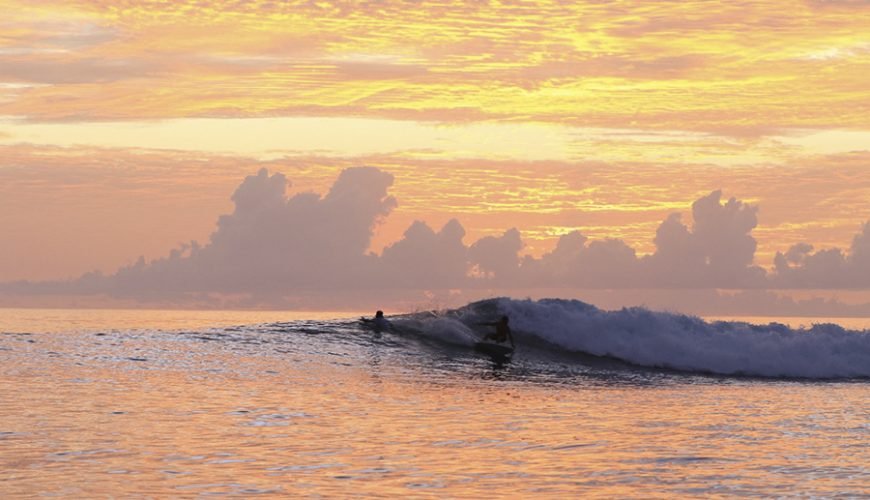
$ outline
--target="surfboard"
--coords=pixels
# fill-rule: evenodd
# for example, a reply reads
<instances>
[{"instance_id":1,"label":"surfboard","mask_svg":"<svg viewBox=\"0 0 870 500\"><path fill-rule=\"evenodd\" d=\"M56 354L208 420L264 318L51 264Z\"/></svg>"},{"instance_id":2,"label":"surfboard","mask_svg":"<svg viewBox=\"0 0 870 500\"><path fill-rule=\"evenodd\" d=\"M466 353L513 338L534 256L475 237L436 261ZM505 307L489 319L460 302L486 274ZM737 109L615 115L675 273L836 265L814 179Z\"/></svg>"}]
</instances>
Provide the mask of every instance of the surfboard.
<instances>
[{"instance_id":1,"label":"surfboard","mask_svg":"<svg viewBox=\"0 0 870 500\"><path fill-rule=\"evenodd\" d=\"M490 342L477 342L474 347L476 351L484 353L492 356L505 357L509 356L513 353L513 349L509 346Z\"/></svg>"}]
</instances>

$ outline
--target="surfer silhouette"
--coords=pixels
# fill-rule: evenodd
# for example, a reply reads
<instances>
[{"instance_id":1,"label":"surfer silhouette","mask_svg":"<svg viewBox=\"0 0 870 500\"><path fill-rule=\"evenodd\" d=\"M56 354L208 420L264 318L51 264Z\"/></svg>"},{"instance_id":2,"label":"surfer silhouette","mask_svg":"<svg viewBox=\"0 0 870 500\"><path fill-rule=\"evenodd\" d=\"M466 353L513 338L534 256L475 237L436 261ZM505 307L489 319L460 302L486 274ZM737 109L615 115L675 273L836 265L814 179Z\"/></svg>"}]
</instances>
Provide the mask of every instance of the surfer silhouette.
<instances>
[{"instance_id":1,"label":"surfer silhouette","mask_svg":"<svg viewBox=\"0 0 870 500\"><path fill-rule=\"evenodd\" d=\"M509 320L508 316L504 315L498 321L481 323L479 324L486 326L494 326L496 330L494 333L487 334L484 338L484 340L492 340L498 343L509 341L512 348L515 348L515 346L511 330L509 326Z\"/></svg>"},{"instance_id":2,"label":"surfer silhouette","mask_svg":"<svg viewBox=\"0 0 870 500\"><path fill-rule=\"evenodd\" d=\"M385 318L383 311L377 310L373 319L365 318L361 318L361 321L365 324L369 326L377 331L387 330L392 328L392 323Z\"/></svg>"}]
</instances>

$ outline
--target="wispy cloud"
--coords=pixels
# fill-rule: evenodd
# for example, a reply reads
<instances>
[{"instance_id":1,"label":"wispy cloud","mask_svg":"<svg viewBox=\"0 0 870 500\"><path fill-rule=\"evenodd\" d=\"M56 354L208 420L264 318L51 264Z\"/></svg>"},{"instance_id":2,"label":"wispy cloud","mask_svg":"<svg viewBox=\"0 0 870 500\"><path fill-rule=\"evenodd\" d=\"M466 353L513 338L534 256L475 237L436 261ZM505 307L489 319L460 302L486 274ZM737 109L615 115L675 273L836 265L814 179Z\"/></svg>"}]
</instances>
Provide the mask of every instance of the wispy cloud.
<instances>
[{"instance_id":1,"label":"wispy cloud","mask_svg":"<svg viewBox=\"0 0 870 500\"><path fill-rule=\"evenodd\" d=\"M412 9L390 1L373 8L338 3L290 4L212 1L123 6L92 2L43 3L11 21L18 28L0 42L0 50L65 50L74 61L121 61L151 69L113 73L114 78L102 80L101 92L71 84L84 82L94 67L69 65L67 77L47 79L62 88L44 88L20 97L0 111L35 119L177 118L194 116L361 115L416 120L511 119L618 128L629 122L641 128L716 131L762 128L863 127L866 123L860 110L867 102L863 76L868 63L867 3L846 1L833 6L803 2L784 10L775 2L712 5L707 2L661 2L628 6L593 2L447 6L423 1ZM109 110L99 98L106 95L114 97ZM68 98L50 106L60 93Z\"/></svg>"},{"instance_id":2,"label":"wispy cloud","mask_svg":"<svg viewBox=\"0 0 870 500\"><path fill-rule=\"evenodd\" d=\"M80 123L68 116L68 122L52 123L32 122L17 118L0 119L0 130L6 134L5 144L25 143L46 145L175 150L271 157L318 154L339 157L362 156L376 154L401 154L407 158L462 158L533 161L569 161L642 162L664 164L708 164L726 166L791 163L809 156L867 151L870 146L870 131L830 130L796 130L788 134L776 132L756 137L742 137L675 130L650 131L635 127L605 128L577 127L547 123L511 122L465 122L457 124L415 122L357 117L193 118L164 120L109 121ZM49 102L61 104L75 97L58 95ZM61 67L49 71L63 79ZM21 89L11 89L12 94L20 93ZM96 72L91 78L100 78Z\"/></svg>"}]
</instances>

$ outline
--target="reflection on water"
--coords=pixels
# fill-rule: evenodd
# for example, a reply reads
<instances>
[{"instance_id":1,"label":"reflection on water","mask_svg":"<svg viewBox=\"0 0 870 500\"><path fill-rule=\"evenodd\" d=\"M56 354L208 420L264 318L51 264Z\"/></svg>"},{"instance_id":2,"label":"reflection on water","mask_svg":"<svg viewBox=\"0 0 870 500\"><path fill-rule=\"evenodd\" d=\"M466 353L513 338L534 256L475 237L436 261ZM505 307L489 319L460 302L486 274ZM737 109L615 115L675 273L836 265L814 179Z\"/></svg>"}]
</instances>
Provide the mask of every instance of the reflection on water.
<instances>
[{"instance_id":1,"label":"reflection on water","mask_svg":"<svg viewBox=\"0 0 870 500\"><path fill-rule=\"evenodd\" d=\"M360 313L342 312L234 311L180 310L72 309L27 309L23 308L9 309L0 308L0 332L27 332L31 333L112 330L149 329L171 330L257 324L280 321L318 319L351 318L360 316Z\"/></svg>"},{"instance_id":2,"label":"reflection on water","mask_svg":"<svg viewBox=\"0 0 870 500\"><path fill-rule=\"evenodd\" d=\"M51 495L70 497L231 495L342 496L357 495L464 497L523 496L677 497L696 496L862 496L870 493L870 451L868 447L870 386L865 381L839 382L739 379L685 375L633 368L605 360L552 359L543 364L522 356L501 367L469 350L445 346L441 349L400 338L361 332L349 322L326 334L327 322L313 321L234 328L191 328L177 332L93 330L64 334L0 334L0 450L0 493L4 497Z\"/></svg>"}]
</instances>

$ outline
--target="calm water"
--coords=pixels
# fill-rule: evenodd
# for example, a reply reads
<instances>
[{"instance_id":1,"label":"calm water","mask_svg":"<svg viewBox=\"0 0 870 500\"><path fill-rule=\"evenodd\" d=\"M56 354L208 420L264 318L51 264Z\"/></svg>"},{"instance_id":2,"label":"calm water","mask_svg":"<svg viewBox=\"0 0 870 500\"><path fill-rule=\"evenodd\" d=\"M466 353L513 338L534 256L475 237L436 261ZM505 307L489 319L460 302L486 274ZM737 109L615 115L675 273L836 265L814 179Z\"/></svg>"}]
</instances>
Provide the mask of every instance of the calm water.
<instances>
[{"instance_id":1,"label":"calm water","mask_svg":"<svg viewBox=\"0 0 870 500\"><path fill-rule=\"evenodd\" d=\"M864 378L825 379L761 378L697 374L637 366L616 360L543 349L518 332L519 346L513 360L504 364L437 336L364 330L346 315L257 312L102 311L0 310L0 401L0 496L7 498L42 496L278 496L549 497L656 498L762 496L869 497L870 489L870 381Z\"/></svg>"}]
</instances>

